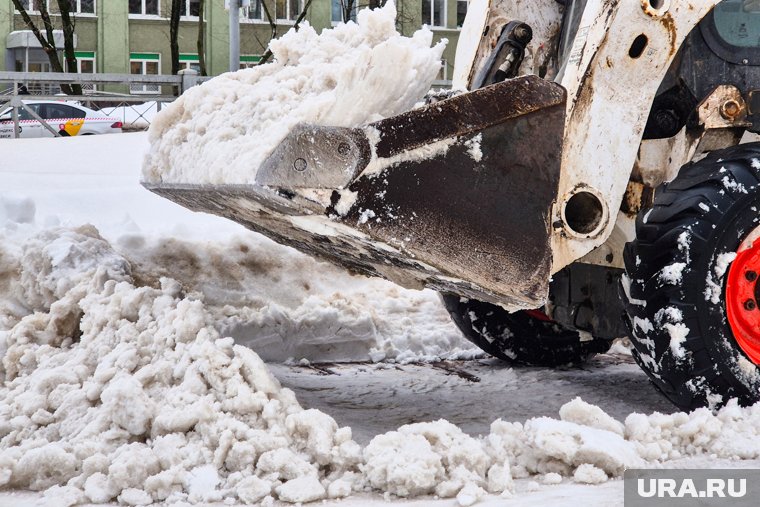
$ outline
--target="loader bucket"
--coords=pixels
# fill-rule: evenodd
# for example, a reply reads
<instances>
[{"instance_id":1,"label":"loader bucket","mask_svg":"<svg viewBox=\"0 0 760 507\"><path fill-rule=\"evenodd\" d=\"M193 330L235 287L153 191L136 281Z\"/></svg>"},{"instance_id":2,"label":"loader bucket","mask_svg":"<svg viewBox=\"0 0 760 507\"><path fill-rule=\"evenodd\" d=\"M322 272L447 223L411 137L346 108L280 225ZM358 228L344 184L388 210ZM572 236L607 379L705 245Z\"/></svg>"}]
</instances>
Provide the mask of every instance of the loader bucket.
<instances>
[{"instance_id":1,"label":"loader bucket","mask_svg":"<svg viewBox=\"0 0 760 507\"><path fill-rule=\"evenodd\" d=\"M148 189L190 209L224 216L286 245L339 264L358 273L383 277L412 288L425 287L499 304L511 310L541 307L547 298L551 267L550 216L559 181L566 95L563 87L531 75L498 83L359 128L343 128L299 125L282 142L258 170L255 185L232 185L144 184Z\"/></svg>"}]
</instances>

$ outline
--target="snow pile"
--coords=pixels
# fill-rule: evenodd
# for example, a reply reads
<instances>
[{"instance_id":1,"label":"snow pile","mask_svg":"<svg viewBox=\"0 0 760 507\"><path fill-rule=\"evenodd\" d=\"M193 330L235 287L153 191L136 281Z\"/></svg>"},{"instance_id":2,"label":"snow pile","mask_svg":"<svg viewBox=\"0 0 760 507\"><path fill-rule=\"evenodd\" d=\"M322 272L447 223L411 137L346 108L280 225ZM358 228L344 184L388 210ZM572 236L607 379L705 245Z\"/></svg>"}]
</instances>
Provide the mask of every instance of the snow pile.
<instances>
[{"instance_id":1,"label":"snow pile","mask_svg":"<svg viewBox=\"0 0 760 507\"><path fill-rule=\"evenodd\" d=\"M1 279L5 290L1 342L3 386L0 390L0 487L41 490L70 503L113 501L134 505L166 501L208 502L225 500L255 503L269 497L288 502L305 502L348 495L355 491L377 490L400 496L434 495L456 498L461 505L470 505L487 493L511 496L514 477L554 473L592 483L642 463L633 442L624 440L619 424L596 407L578 401L563 408L561 421L541 417L522 424L495 421L488 436L475 439L445 420L408 425L374 438L364 450L352 440L351 428L340 428L330 416L316 410L302 410L291 391L282 388L256 353L221 336L213 325L215 317L196 296L184 294L180 284L162 276L157 287L135 286L132 264L114 250L90 225L76 229L49 229L29 239L17 252L3 250L4 263L10 267Z\"/></svg>"},{"instance_id":2,"label":"snow pile","mask_svg":"<svg viewBox=\"0 0 760 507\"><path fill-rule=\"evenodd\" d=\"M130 266L90 227L75 230L59 229L45 232L27 242L20 258L13 259L19 276L6 283L28 311L20 320L5 314L12 327L4 333L3 373L4 384L0 391L0 487L44 489L59 485L50 494L80 501L105 502L115 499L134 506L163 500L214 501L230 498L253 503L272 495L289 502L309 501L325 497L333 482L343 480L333 489L342 494L361 458L361 448L352 441L350 428L338 428L333 419L319 411L303 411L290 390L282 389L255 352L217 334L201 301L182 294L180 284L163 278L160 288L136 287L131 283Z\"/></svg>"},{"instance_id":3,"label":"snow pile","mask_svg":"<svg viewBox=\"0 0 760 507\"><path fill-rule=\"evenodd\" d=\"M473 438L445 420L410 424L373 438L364 449L353 440L350 428L340 428L331 417L317 410L303 410L290 390L282 388L255 352L224 337L213 327L215 317L198 297L184 293L179 283L161 276L156 287L135 285L133 264L115 251L90 225L76 229L49 229L33 237L15 251L1 249L4 269L0 278L4 294L0 332L3 384L0 390L0 488L46 490L46 495L63 503L118 501L128 505L181 501L199 502L308 502L374 490L403 497L430 495L456 499L460 506L472 505L489 493L509 497L515 494L514 479L540 479L553 485L571 477L574 482L596 484L622 475L625 469L700 454L742 459L760 458L760 407L741 408L732 402L715 414L703 408L690 414L632 414L622 424L597 407L577 399L561 407L559 420L542 416L520 423L494 420L488 435Z\"/></svg>"},{"instance_id":4,"label":"snow pile","mask_svg":"<svg viewBox=\"0 0 760 507\"><path fill-rule=\"evenodd\" d=\"M401 36L395 29L396 9L391 1L384 8L359 10L357 23L340 24L319 34L305 21L298 31L292 30L269 44L275 59L272 63L223 75L190 90L155 117L150 129L151 150L145 160L143 178L151 182L167 181L186 183L253 183L257 168L296 123L303 122L323 125L353 127L361 125L408 110L428 91L439 70L444 41L431 47L434 34L424 27L410 38Z\"/></svg>"},{"instance_id":5,"label":"snow pile","mask_svg":"<svg viewBox=\"0 0 760 507\"><path fill-rule=\"evenodd\" d=\"M174 238L148 239L136 233L118 238L114 247L130 259L137 285L158 286L161 276L180 280L185 291L202 293L206 309L214 316L214 324L220 333L252 348L266 361L307 360L314 362L341 361L427 361L478 356L483 353L464 339L441 304L438 294L430 290L420 291L406 290L384 280L351 275L339 268L302 254L255 234L234 237L214 242L186 241Z\"/></svg>"}]
</instances>

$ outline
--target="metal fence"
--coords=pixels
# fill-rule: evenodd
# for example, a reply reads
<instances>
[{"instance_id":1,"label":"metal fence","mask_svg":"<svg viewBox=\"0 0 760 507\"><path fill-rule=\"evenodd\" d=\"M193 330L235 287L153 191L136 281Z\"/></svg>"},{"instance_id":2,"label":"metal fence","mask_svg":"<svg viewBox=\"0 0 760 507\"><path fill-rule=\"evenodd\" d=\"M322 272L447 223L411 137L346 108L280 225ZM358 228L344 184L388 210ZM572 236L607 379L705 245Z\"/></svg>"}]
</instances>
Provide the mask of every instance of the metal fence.
<instances>
[{"instance_id":1,"label":"metal fence","mask_svg":"<svg viewBox=\"0 0 760 507\"><path fill-rule=\"evenodd\" d=\"M6 114L10 108L10 116L7 121L12 122L14 137L20 137L20 114L22 110L56 137L62 134L54 128L23 102L34 100L59 100L75 101L91 109L98 110L122 122L125 130L143 130L149 126L152 115L187 89L212 78L199 76L197 72L191 69L180 71L180 75L87 74L65 73L0 72L0 113ZM61 85L80 85L83 89L83 95L66 95L61 92Z\"/></svg>"}]
</instances>

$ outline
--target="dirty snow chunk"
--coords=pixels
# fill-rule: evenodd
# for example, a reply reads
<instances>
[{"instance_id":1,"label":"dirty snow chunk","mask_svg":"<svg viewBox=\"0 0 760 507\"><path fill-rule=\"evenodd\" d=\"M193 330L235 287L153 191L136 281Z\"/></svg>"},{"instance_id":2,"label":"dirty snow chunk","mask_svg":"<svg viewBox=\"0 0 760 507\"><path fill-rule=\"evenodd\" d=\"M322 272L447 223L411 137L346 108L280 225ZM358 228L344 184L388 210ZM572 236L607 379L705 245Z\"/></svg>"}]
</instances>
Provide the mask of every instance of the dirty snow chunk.
<instances>
[{"instance_id":1,"label":"dirty snow chunk","mask_svg":"<svg viewBox=\"0 0 760 507\"><path fill-rule=\"evenodd\" d=\"M659 275L659 280L665 283L673 285L677 285L681 282L682 278L683 271L686 266L686 263L677 262L666 266L662 269Z\"/></svg>"},{"instance_id":2,"label":"dirty snow chunk","mask_svg":"<svg viewBox=\"0 0 760 507\"><path fill-rule=\"evenodd\" d=\"M304 20L298 30L291 30L279 39L270 42L274 62L253 68L225 74L190 90L157 115L149 130L151 147L143 166L143 179L152 182L215 183L254 183L257 169L295 124L302 122L339 127L355 127L407 111L426 94L440 69L442 54L446 41L433 45L433 32L424 26L411 37L400 36L395 26L396 8L390 1L383 9L360 9L355 23L342 24L319 33Z\"/></svg>"},{"instance_id":3,"label":"dirty snow chunk","mask_svg":"<svg viewBox=\"0 0 760 507\"><path fill-rule=\"evenodd\" d=\"M483 155L481 148L482 134L478 134L463 144L467 147L467 151L469 155L475 162L481 162Z\"/></svg>"},{"instance_id":4,"label":"dirty snow chunk","mask_svg":"<svg viewBox=\"0 0 760 507\"><path fill-rule=\"evenodd\" d=\"M139 436L147 431L155 410L151 401L143 390L143 386L135 377L126 375L116 375L101 395L104 409L110 414L113 422L133 435Z\"/></svg>"},{"instance_id":5,"label":"dirty snow chunk","mask_svg":"<svg viewBox=\"0 0 760 507\"><path fill-rule=\"evenodd\" d=\"M487 474L487 490L491 493L502 493L506 491L510 491L514 489L514 484L510 468L508 463L503 464L494 464L489 470Z\"/></svg>"},{"instance_id":6,"label":"dirty snow chunk","mask_svg":"<svg viewBox=\"0 0 760 507\"><path fill-rule=\"evenodd\" d=\"M608 478L604 471L590 464L582 464L574 471L573 477L576 482L587 484L600 484L606 482Z\"/></svg>"},{"instance_id":7,"label":"dirty snow chunk","mask_svg":"<svg viewBox=\"0 0 760 507\"><path fill-rule=\"evenodd\" d=\"M135 488L126 488L122 492L118 497L119 503L123 505L136 506L141 506L148 505L153 503L151 496L143 490Z\"/></svg>"},{"instance_id":8,"label":"dirty snow chunk","mask_svg":"<svg viewBox=\"0 0 760 507\"><path fill-rule=\"evenodd\" d=\"M707 204L703 203L700 202L699 204L700 210L701 208L704 212L708 212L710 211L710 207Z\"/></svg>"},{"instance_id":9,"label":"dirty snow chunk","mask_svg":"<svg viewBox=\"0 0 760 507\"><path fill-rule=\"evenodd\" d=\"M403 497L417 496L431 493L435 487L444 478L444 469L439 455L433 451L431 445L424 436L415 434L406 435L397 431L393 431L374 437L364 450L364 459L363 472L372 487L381 490Z\"/></svg>"},{"instance_id":10,"label":"dirty snow chunk","mask_svg":"<svg viewBox=\"0 0 760 507\"><path fill-rule=\"evenodd\" d=\"M578 466L582 464L592 464L615 476L619 476L627 468L641 466L643 462L637 453L634 444L625 440L616 433L580 425L574 423L542 417L526 421L525 426L525 436L536 457L545 460L558 460L571 466Z\"/></svg>"},{"instance_id":11,"label":"dirty snow chunk","mask_svg":"<svg viewBox=\"0 0 760 507\"><path fill-rule=\"evenodd\" d=\"M584 402L579 396L573 400L565 404L560 408L559 413L561 420L566 421L599 429L610 431L619 435L624 436L624 425L620 422L610 416L597 406Z\"/></svg>"},{"instance_id":12,"label":"dirty snow chunk","mask_svg":"<svg viewBox=\"0 0 760 507\"><path fill-rule=\"evenodd\" d=\"M187 492L192 496L200 497L207 492L215 489L220 481L216 468L211 465L204 465L191 470L186 480Z\"/></svg>"},{"instance_id":13,"label":"dirty snow chunk","mask_svg":"<svg viewBox=\"0 0 760 507\"><path fill-rule=\"evenodd\" d=\"M60 486L56 485L48 489L44 493L44 505L47 507L71 507L80 504L85 503L85 498L81 489L71 486Z\"/></svg>"},{"instance_id":14,"label":"dirty snow chunk","mask_svg":"<svg viewBox=\"0 0 760 507\"><path fill-rule=\"evenodd\" d=\"M325 498L326 494L326 490L316 477L306 476L308 477L300 477L286 482L276 488L277 495L281 501L292 503L298 503L309 502Z\"/></svg>"},{"instance_id":15,"label":"dirty snow chunk","mask_svg":"<svg viewBox=\"0 0 760 507\"><path fill-rule=\"evenodd\" d=\"M86 479L84 486L84 493L89 500L94 503L106 503L115 497L108 483L108 477L104 474L99 472L94 474L93 474Z\"/></svg>"},{"instance_id":16,"label":"dirty snow chunk","mask_svg":"<svg viewBox=\"0 0 760 507\"><path fill-rule=\"evenodd\" d=\"M552 473L547 473L543 478L543 483L548 485L552 485L561 484L563 479L561 475L557 473L551 472Z\"/></svg>"},{"instance_id":17,"label":"dirty snow chunk","mask_svg":"<svg viewBox=\"0 0 760 507\"><path fill-rule=\"evenodd\" d=\"M65 484L68 480L76 474L77 462L76 458L72 453L68 452L58 443L48 443L48 444L28 450L19 460L14 471L13 484L33 490L44 490L55 485Z\"/></svg>"},{"instance_id":18,"label":"dirty snow chunk","mask_svg":"<svg viewBox=\"0 0 760 507\"><path fill-rule=\"evenodd\" d=\"M483 489L473 482L468 482L460 491L456 496L456 499L459 506L464 507L468 507L478 502L486 493Z\"/></svg>"},{"instance_id":19,"label":"dirty snow chunk","mask_svg":"<svg viewBox=\"0 0 760 507\"><path fill-rule=\"evenodd\" d=\"M351 482L341 479L337 479L339 480L334 481L328 486L327 493L329 498L334 499L339 498L343 498L349 496L352 492L353 487Z\"/></svg>"},{"instance_id":20,"label":"dirty snow chunk","mask_svg":"<svg viewBox=\"0 0 760 507\"><path fill-rule=\"evenodd\" d=\"M254 504L270 494L273 486L267 481L263 480L256 476L250 476L239 482L236 487L236 492L239 499L247 504Z\"/></svg>"}]
</instances>

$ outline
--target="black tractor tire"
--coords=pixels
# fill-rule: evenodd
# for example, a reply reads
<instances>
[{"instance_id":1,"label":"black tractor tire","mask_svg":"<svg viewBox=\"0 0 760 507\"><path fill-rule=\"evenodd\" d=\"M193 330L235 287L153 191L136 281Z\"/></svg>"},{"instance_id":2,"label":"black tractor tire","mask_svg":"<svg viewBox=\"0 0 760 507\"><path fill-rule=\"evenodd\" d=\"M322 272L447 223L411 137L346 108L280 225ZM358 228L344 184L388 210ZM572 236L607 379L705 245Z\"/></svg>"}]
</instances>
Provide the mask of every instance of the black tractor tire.
<instances>
[{"instance_id":1,"label":"black tractor tire","mask_svg":"<svg viewBox=\"0 0 760 507\"><path fill-rule=\"evenodd\" d=\"M583 341L580 334L576 331L565 328L555 322L538 318L525 311L510 313L498 306L489 303L463 298L457 295L442 294L443 302L452 319L467 339L489 354L507 362L531 366L551 367L580 365L596 354L606 352L612 344L608 341L597 339Z\"/></svg>"},{"instance_id":2,"label":"black tractor tire","mask_svg":"<svg viewBox=\"0 0 760 507\"><path fill-rule=\"evenodd\" d=\"M636 239L626 245L624 255L627 274L622 280L621 293L626 311L626 318L634 348L633 356L659 390L681 409L690 410L704 406L715 408L736 397L743 406L760 401L760 370L748 357L737 341L727 315L726 280L734 266L733 257L746 237L760 224L760 143L752 143L714 152L702 160L685 165L673 181L658 188L653 207L639 214L636 225Z\"/></svg>"}]
</instances>

